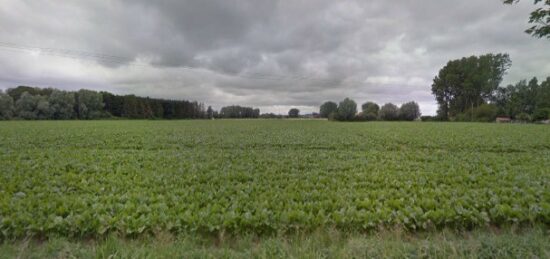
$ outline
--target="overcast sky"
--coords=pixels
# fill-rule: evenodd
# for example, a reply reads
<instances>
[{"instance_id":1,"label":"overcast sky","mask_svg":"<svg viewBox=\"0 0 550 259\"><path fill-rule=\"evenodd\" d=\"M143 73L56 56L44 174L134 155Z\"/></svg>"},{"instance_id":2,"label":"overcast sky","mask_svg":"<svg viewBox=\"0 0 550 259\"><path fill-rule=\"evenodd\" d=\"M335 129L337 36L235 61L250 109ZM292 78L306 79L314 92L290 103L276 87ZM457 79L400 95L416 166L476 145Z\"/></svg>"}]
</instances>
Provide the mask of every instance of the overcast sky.
<instances>
[{"instance_id":1,"label":"overcast sky","mask_svg":"<svg viewBox=\"0 0 550 259\"><path fill-rule=\"evenodd\" d=\"M366 101L402 103L413 99L419 103L423 114L435 114L436 105L430 90L432 79L448 60L471 55L505 52L510 54L513 64L503 84L535 76L542 78L550 76L550 41L531 37L523 32L527 27L528 15L534 7L532 0L524 1L516 6L503 5L500 0L368 0L343 1L325 0L308 1L300 0L170 0L84 1L0 0L0 89L25 85L76 90L82 88L111 91L115 93L199 101L218 109L222 106L234 104L258 107L264 112L286 113L290 107L299 107L303 113L317 111L320 104L328 100L338 101L349 96L360 104ZM6 48L4 43L26 46L41 47L43 51L28 51Z\"/></svg>"}]
</instances>

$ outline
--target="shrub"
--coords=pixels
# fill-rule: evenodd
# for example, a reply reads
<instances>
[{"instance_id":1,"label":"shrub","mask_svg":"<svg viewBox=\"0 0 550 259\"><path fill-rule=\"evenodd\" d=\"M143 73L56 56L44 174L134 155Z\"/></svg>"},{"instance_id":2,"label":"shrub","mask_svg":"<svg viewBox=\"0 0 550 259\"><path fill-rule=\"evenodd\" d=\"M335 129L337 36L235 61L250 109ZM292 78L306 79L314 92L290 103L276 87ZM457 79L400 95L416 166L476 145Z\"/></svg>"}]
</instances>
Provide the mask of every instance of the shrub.
<instances>
[{"instance_id":1,"label":"shrub","mask_svg":"<svg viewBox=\"0 0 550 259\"><path fill-rule=\"evenodd\" d=\"M541 109L536 109L533 114L532 118L534 121L538 121L547 120L550 118L550 108L543 108Z\"/></svg>"},{"instance_id":2,"label":"shrub","mask_svg":"<svg viewBox=\"0 0 550 259\"><path fill-rule=\"evenodd\" d=\"M498 109L496 105L490 104L483 104L479 106L475 108L474 108L473 112L474 120L480 122L491 122L495 121L498 111Z\"/></svg>"},{"instance_id":3,"label":"shrub","mask_svg":"<svg viewBox=\"0 0 550 259\"><path fill-rule=\"evenodd\" d=\"M426 122L432 121L436 121L436 117L432 116L422 116L420 117L421 121Z\"/></svg>"},{"instance_id":4,"label":"shrub","mask_svg":"<svg viewBox=\"0 0 550 259\"><path fill-rule=\"evenodd\" d=\"M516 120L520 121L521 122L527 122L531 121L531 116L529 114L525 113L521 113L516 116Z\"/></svg>"}]
</instances>

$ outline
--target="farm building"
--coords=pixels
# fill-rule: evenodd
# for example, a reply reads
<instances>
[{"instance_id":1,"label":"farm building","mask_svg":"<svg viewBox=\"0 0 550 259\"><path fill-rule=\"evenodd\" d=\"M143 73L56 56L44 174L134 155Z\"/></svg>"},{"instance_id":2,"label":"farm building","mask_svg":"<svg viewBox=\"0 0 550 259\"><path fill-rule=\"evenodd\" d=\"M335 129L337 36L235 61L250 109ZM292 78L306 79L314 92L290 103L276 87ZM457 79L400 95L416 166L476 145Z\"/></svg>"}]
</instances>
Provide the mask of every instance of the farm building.
<instances>
[{"instance_id":1,"label":"farm building","mask_svg":"<svg viewBox=\"0 0 550 259\"><path fill-rule=\"evenodd\" d=\"M509 117L497 117L496 120L497 123L509 123L511 122L511 118Z\"/></svg>"}]
</instances>

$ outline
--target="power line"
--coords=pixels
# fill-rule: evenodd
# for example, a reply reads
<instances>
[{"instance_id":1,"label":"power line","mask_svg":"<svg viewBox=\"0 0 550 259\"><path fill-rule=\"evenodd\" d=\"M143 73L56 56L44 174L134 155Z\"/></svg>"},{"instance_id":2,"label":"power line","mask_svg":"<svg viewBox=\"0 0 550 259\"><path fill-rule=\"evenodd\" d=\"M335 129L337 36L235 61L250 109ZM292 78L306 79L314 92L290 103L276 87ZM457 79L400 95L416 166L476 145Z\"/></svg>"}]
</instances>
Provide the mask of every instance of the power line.
<instances>
[{"instance_id":1,"label":"power line","mask_svg":"<svg viewBox=\"0 0 550 259\"><path fill-rule=\"evenodd\" d=\"M135 63L133 58L104 54L84 51L55 48L48 48L24 45L6 42L0 42L0 48L7 50L11 50L29 52L35 51L41 54L74 59L78 60L99 61L114 64L124 65L128 66L149 67L148 65ZM338 80L332 79L324 79L309 75L281 75L257 73L241 74L234 74L222 73L215 71L215 72L226 76L257 80L286 80L307 81L309 80L319 82L333 83ZM185 66L179 66L178 68L197 71L202 69L197 67Z\"/></svg>"}]
</instances>

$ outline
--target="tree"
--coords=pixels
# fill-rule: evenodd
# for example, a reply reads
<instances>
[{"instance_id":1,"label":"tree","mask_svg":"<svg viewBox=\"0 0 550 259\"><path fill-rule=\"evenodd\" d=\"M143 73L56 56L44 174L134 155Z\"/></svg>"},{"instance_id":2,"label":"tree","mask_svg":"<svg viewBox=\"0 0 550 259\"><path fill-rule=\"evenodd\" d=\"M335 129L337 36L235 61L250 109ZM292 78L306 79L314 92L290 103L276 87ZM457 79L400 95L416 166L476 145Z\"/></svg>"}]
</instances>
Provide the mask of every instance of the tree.
<instances>
[{"instance_id":1,"label":"tree","mask_svg":"<svg viewBox=\"0 0 550 259\"><path fill-rule=\"evenodd\" d=\"M66 120L74 118L75 112L74 114L75 98L74 93L70 92L63 91L57 90L53 90L48 99L51 112L51 119L62 120Z\"/></svg>"},{"instance_id":2,"label":"tree","mask_svg":"<svg viewBox=\"0 0 550 259\"><path fill-rule=\"evenodd\" d=\"M207 117L208 119L212 119L214 114L214 111L211 106L208 106L207 112L205 113L207 113Z\"/></svg>"},{"instance_id":3,"label":"tree","mask_svg":"<svg viewBox=\"0 0 550 259\"><path fill-rule=\"evenodd\" d=\"M483 104L478 107L474 108L473 113L474 120L480 122L491 122L495 121L497 115L498 109L495 104Z\"/></svg>"},{"instance_id":4,"label":"tree","mask_svg":"<svg viewBox=\"0 0 550 259\"><path fill-rule=\"evenodd\" d=\"M104 104L104 109L105 111L113 116L120 117L122 117L123 111L124 101L124 97L122 96L115 95L108 92L101 92L103 99ZM162 117L162 110L160 113L160 117ZM162 107L159 108L162 109Z\"/></svg>"},{"instance_id":5,"label":"tree","mask_svg":"<svg viewBox=\"0 0 550 259\"><path fill-rule=\"evenodd\" d=\"M488 54L477 57L475 56L450 61L442 68L434 79L432 86L432 93L434 94L439 105L438 116L445 120L478 106L487 102L492 99L495 91L501 82L503 77L511 63L508 54Z\"/></svg>"},{"instance_id":6,"label":"tree","mask_svg":"<svg viewBox=\"0 0 550 259\"><path fill-rule=\"evenodd\" d=\"M531 116L533 116L536 111L541 109L550 108L550 78L539 84L537 79L533 78L529 82L523 80L514 85L510 85L497 89L493 102L497 107L497 111L498 115L509 116L514 118L521 113L525 113Z\"/></svg>"},{"instance_id":7,"label":"tree","mask_svg":"<svg viewBox=\"0 0 550 259\"><path fill-rule=\"evenodd\" d=\"M535 5L542 3L543 7L539 7L530 14L529 23L534 24L532 27L528 28L525 32L535 37L541 38L545 37L550 39L550 0L534 0ZM504 0L504 4L513 4L519 2L519 0Z\"/></svg>"},{"instance_id":8,"label":"tree","mask_svg":"<svg viewBox=\"0 0 550 259\"><path fill-rule=\"evenodd\" d=\"M7 89L6 93L12 97L15 102L19 99L24 92L26 92L33 96L41 95L44 96L49 96L52 92L55 89L49 88L42 88L26 86L17 86L19 87Z\"/></svg>"},{"instance_id":9,"label":"tree","mask_svg":"<svg viewBox=\"0 0 550 259\"><path fill-rule=\"evenodd\" d=\"M535 110L535 111L532 117L533 120L536 121L548 120L550 116L550 108L542 108Z\"/></svg>"},{"instance_id":10,"label":"tree","mask_svg":"<svg viewBox=\"0 0 550 259\"><path fill-rule=\"evenodd\" d=\"M522 122L527 122L531 121L531 116L529 114L525 113L521 113L516 116L516 120Z\"/></svg>"},{"instance_id":11,"label":"tree","mask_svg":"<svg viewBox=\"0 0 550 259\"><path fill-rule=\"evenodd\" d=\"M379 113L379 117L381 120L390 121L394 121L399 119L399 110L397 106L391 103L386 103L388 104L384 104L380 109Z\"/></svg>"},{"instance_id":12,"label":"tree","mask_svg":"<svg viewBox=\"0 0 550 259\"><path fill-rule=\"evenodd\" d=\"M330 114L336 112L338 108L338 105L334 102L328 101L324 103L323 103L320 108L320 116L323 118L328 118Z\"/></svg>"},{"instance_id":13,"label":"tree","mask_svg":"<svg viewBox=\"0 0 550 259\"><path fill-rule=\"evenodd\" d=\"M357 103L349 98L345 98L344 100L339 103L338 108L336 114L336 120L345 121L353 121L357 113Z\"/></svg>"},{"instance_id":14,"label":"tree","mask_svg":"<svg viewBox=\"0 0 550 259\"><path fill-rule=\"evenodd\" d=\"M2 93L1 89L0 91L0 120L8 120L13 118L15 109L14 104L13 98L10 95Z\"/></svg>"},{"instance_id":15,"label":"tree","mask_svg":"<svg viewBox=\"0 0 550 259\"><path fill-rule=\"evenodd\" d=\"M289 110L288 115L291 118L297 118L299 117L299 113L300 113L299 109L293 108Z\"/></svg>"},{"instance_id":16,"label":"tree","mask_svg":"<svg viewBox=\"0 0 550 259\"><path fill-rule=\"evenodd\" d=\"M537 94L536 95L536 109L540 109L549 108L550 110L550 78L549 76L546 80L539 85Z\"/></svg>"},{"instance_id":17,"label":"tree","mask_svg":"<svg viewBox=\"0 0 550 259\"><path fill-rule=\"evenodd\" d=\"M258 118L260 115L260 111L259 109L255 109L251 107L231 106L225 106L227 107L222 107L220 110L219 116L223 118Z\"/></svg>"},{"instance_id":18,"label":"tree","mask_svg":"<svg viewBox=\"0 0 550 259\"><path fill-rule=\"evenodd\" d=\"M378 114L380 109L379 105L373 102L367 102L362 105L363 116L365 120L375 120L378 118Z\"/></svg>"},{"instance_id":19,"label":"tree","mask_svg":"<svg viewBox=\"0 0 550 259\"><path fill-rule=\"evenodd\" d=\"M36 108L36 115L37 119L43 120L52 118L52 110L49 103L48 98L45 96L39 96L35 96L35 97L37 101Z\"/></svg>"},{"instance_id":20,"label":"tree","mask_svg":"<svg viewBox=\"0 0 550 259\"><path fill-rule=\"evenodd\" d=\"M100 93L90 90L82 89L77 92L77 105L78 117L81 119L96 119L101 117L104 105L103 101L103 97Z\"/></svg>"},{"instance_id":21,"label":"tree","mask_svg":"<svg viewBox=\"0 0 550 259\"><path fill-rule=\"evenodd\" d=\"M401 120L412 121L420 117L420 115L421 115L419 106L416 102L412 101L401 105L399 109L399 117Z\"/></svg>"},{"instance_id":22,"label":"tree","mask_svg":"<svg viewBox=\"0 0 550 259\"><path fill-rule=\"evenodd\" d=\"M33 96L27 92L23 92L20 96L15 105L16 113L18 117L24 119L28 120L32 120L37 119L37 114L36 110L38 102L38 99Z\"/></svg>"}]
</instances>

